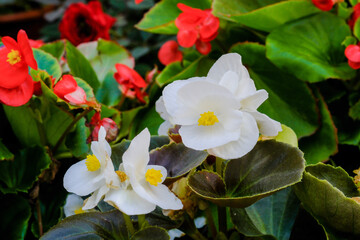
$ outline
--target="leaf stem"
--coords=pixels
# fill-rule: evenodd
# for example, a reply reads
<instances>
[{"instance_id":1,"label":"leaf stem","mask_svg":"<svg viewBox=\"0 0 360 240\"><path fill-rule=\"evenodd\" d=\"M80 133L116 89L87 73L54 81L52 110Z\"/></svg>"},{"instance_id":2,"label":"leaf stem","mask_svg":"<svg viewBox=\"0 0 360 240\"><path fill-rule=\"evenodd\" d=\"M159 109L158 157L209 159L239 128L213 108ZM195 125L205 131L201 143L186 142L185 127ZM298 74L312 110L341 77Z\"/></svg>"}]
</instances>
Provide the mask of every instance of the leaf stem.
<instances>
[{"instance_id":1,"label":"leaf stem","mask_svg":"<svg viewBox=\"0 0 360 240\"><path fill-rule=\"evenodd\" d=\"M36 207L38 220L39 236L41 237L43 234L43 230L42 217L40 204L39 197L37 197L36 202Z\"/></svg>"},{"instance_id":2,"label":"leaf stem","mask_svg":"<svg viewBox=\"0 0 360 240\"><path fill-rule=\"evenodd\" d=\"M132 222L131 218L127 214L123 213L122 212L125 223L126 226L129 234L129 240L131 235L132 236L135 232L135 229Z\"/></svg>"},{"instance_id":3,"label":"leaf stem","mask_svg":"<svg viewBox=\"0 0 360 240\"><path fill-rule=\"evenodd\" d=\"M227 231L227 219L226 208L224 207L217 206L218 216L219 232L223 232L225 235Z\"/></svg>"},{"instance_id":4,"label":"leaf stem","mask_svg":"<svg viewBox=\"0 0 360 240\"><path fill-rule=\"evenodd\" d=\"M217 234L217 230L215 225L214 220L211 209L212 208L208 207L205 209L205 213L206 221L213 239L215 239Z\"/></svg>"},{"instance_id":5,"label":"leaf stem","mask_svg":"<svg viewBox=\"0 0 360 240\"><path fill-rule=\"evenodd\" d=\"M145 219L145 215L143 214L139 215L138 216L138 220L139 230L142 229L142 228L144 225L146 221Z\"/></svg>"}]
</instances>

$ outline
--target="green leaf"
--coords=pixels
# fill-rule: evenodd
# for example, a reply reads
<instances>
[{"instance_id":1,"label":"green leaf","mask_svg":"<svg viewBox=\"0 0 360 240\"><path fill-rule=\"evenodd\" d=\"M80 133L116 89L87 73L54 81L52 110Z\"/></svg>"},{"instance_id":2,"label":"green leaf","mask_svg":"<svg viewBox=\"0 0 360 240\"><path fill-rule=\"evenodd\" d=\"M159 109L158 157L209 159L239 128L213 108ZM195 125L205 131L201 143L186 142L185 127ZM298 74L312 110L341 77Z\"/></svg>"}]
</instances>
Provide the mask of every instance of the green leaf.
<instances>
[{"instance_id":1,"label":"green leaf","mask_svg":"<svg viewBox=\"0 0 360 240\"><path fill-rule=\"evenodd\" d=\"M8 194L9 195L4 195L0 197L1 214L0 221L0 233L3 238L10 239L25 239L28 224L31 214L30 206L27 200L18 195Z\"/></svg>"},{"instance_id":2,"label":"green leaf","mask_svg":"<svg viewBox=\"0 0 360 240\"><path fill-rule=\"evenodd\" d=\"M356 45L357 43L357 39L352 36L347 36L343 42L342 41L342 45L344 45L346 47L350 45Z\"/></svg>"},{"instance_id":3,"label":"green leaf","mask_svg":"<svg viewBox=\"0 0 360 240\"><path fill-rule=\"evenodd\" d=\"M155 210L145 216L146 220L149 224L150 226L154 226L163 228L168 230L180 227L180 226L182 222L179 220L172 220L167 216L164 215L161 208L157 207Z\"/></svg>"},{"instance_id":4,"label":"green leaf","mask_svg":"<svg viewBox=\"0 0 360 240\"><path fill-rule=\"evenodd\" d=\"M310 15L320 11L309 1L304 0L292 1L266 0L240 1L214 0L213 7L213 14L220 18L242 24L249 27L259 30L269 32L285 23Z\"/></svg>"},{"instance_id":5,"label":"green leaf","mask_svg":"<svg viewBox=\"0 0 360 240\"><path fill-rule=\"evenodd\" d=\"M137 116L138 112L144 108L145 108L145 105L143 105L126 111L122 111L121 114L120 130L118 136L118 138L124 137L128 135L130 131L131 127L134 122L135 117Z\"/></svg>"},{"instance_id":6,"label":"green leaf","mask_svg":"<svg viewBox=\"0 0 360 240\"><path fill-rule=\"evenodd\" d=\"M265 58L265 46L254 43L246 43L242 44L237 44L231 48L231 52L238 52L242 57L243 64L248 68L251 77L254 81L257 89L265 89L269 94L269 98L260 106L259 111L280 122L292 128L299 138L312 134L318 128L318 116L315 99L306 84L290 75L281 71L269 61Z\"/></svg>"},{"instance_id":7,"label":"green leaf","mask_svg":"<svg viewBox=\"0 0 360 240\"><path fill-rule=\"evenodd\" d=\"M62 71L57 59L50 54L42 50L33 48L33 51L35 60L36 60L38 65L38 69L43 70L45 70L48 74L52 76L56 79L59 79L62 74Z\"/></svg>"},{"instance_id":8,"label":"green leaf","mask_svg":"<svg viewBox=\"0 0 360 240\"><path fill-rule=\"evenodd\" d=\"M149 165L159 165L164 166L167 170L168 175L166 176L173 178L185 175L187 173L201 164L207 158L208 154L204 151L199 151L191 149L186 147L181 143L175 144L177 143L171 143L151 151Z\"/></svg>"},{"instance_id":9,"label":"green leaf","mask_svg":"<svg viewBox=\"0 0 360 240\"><path fill-rule=\"evenodd\" d=\"M349 111L349 115L352 119L356 120L360 120L360 100L358 101L357 101L354 105L350 107Z\"/></svg>"},{"instance_id":10,"label":"green leaf","mask_svg":"<svg viewBox=\"0 0 360 240\"><path fill-rule=\"evenodd\" d=\"M247 154L242 158L230 160L226 165L223 178L217 174L205 171L197 172L189 177L188 182L191 189L200 196L220 206L240 207L242 208L247 207L264 197L299 182L301 178L305 163L302 152L298 149L287 144L271 140L258 142L254 149Z\"/></svg>"},{"instance_id":11,"label":"green leaf","mask_svg":"<svg viewBox=\"0 0 360 240\"><path fill-rule=\"evenodd\" d=\"M58 40L53 42L47 43L41 46L40 49L50 54L58 60L60 61L60 60L64 53L65 47L65 45L63 41L62 40Z\"/></svg>"},{"instance_id":12,"label":"green leaf","mask_svg":"<svg viewBox=\"0 0 360 240\"><path fill-rule=\"evenodd\" d=\"M147 227L135 233L131 238L131 240L170 240L170 237L165 229L157 227L149 226L151 227Z\"/></svg>"},{"instance_id":13,"label":"green leaf","mask_svg":"<svg viewBox=\"0 0 360 240\"><path fill-rule=\"evenodd\" d=\"M353 13L353 9L352 8L348 8L348 3L344 2L338 2L337 7L338 14L337 15L346 20L350 18L351 14Z\"/></svg>"},{"instance_id":14,"label":"green leaf","mask_svg":"<svg viewBox=\"0 0 360 240\"><path fill-rule=\"evenodd\" d=\"M320 163L316 165L308 166L303 176L302 182L295 185L294 189L296 194L301 201L305 209L323 226L327 233L332 235L341 239L358 239L360 235L360 223L358 220L360 217L360 205L351 198L360 196L360 194L352 179L342 168L338 167L337 168Z\"/></svg>"},{"instance_id":15,"label":"green leaf","mask_svg":"<svg viewBox=\"0 0 360 240\"><path fill-rule=\"evenodd\" d=\"M150 108L145 109L139 113L139 117L136 118L131 130L130 136L133 137L140 133L144 128L148 128L150 132L151 135L157 135L158 133L158 129L159 127L164 121L160 116L156 110L155 105Z\"/></svg>"},{"instance_id":16,"label":"green leaf","mask_svg":"<svg viewBox=\"0 0 360 240\"><path fill-rule=\"evenodd\" d=\"M355 37L359 40L360 38L360 23L359 19L357 19L354 25L353 33Z\"/></svg>"},{"instance_id":17,"label":"green leaf","mask_svg":"<svg viewBox=\"0 0 360 240\"><path fill-rule=\"evenodd\" d=\"M278 134L274 139L277 141L286 143L291 145L295 147L298 147L298 142L297 137L294 131L290 128L283 124L281 125L282 131L278 133Z\"/></svg>"},{"instance_id":18,"label":"green leaf","mask_svg":"<svg viewBox=\"0 0 360 240\"><path fill-rule=\"evenodd\" d=\"M321 13L286 24L272 31L267 38L266 43L266 53L268 58L276 65L280 68L288 72L293 74L301 80L311 82L317 82L332 78L347 80L355 77L355 71L349 67L344 54L345 47L341 44L347 36L351 35L349 27L344 20L330 13L323 12Z\"/></svg>"},{"instance_id":19,"label":"green leaf","mask_svg":"<svg viewBox=\"0 0 360 240\"><path fill-rule=\"evenodd\" d=\"M103 104L110 106L116 106L120 101L122 94L118 87L119 84L116 81L113 76L114 72L109 72L106 76L101 86L96 93L96 99Z\"/></svg>"},{"instance_id":20,"label":"green leaf","mask_svg":"<svg viewBox=\"0 0 360 240\"><path fill-rule=\"evenodd\" d=\"M232 222L234 223L236 229L241 233L248 237L259 237L267 239L272 237L279 240L285 240L289 239L298 211L300 202L290 187L283 190L278 192L277 192L272 195L262 199L249 207L245 208L231 208L230 210Z\"/></svg>"},{"instance_id":21,"label":"green leaf","mask_svg":"<svg viewBox=\"0 0 360 240\"><path fill-rule=\"evenodd\" d=\"M85 118L81 118L78 122L75 127L75 130L67 135L65 143L67 147L75 157L79 158L83 157L84 158L89 151L89 146L87 143L87 139L90 134L89 128L85 126Z\"/></svg>"},{"instance_id":22,"label":"green leaf","mask_svg":"<svg viewBox=\"0 0 360 240\"><path fill-rule=\"evenodd\" d=\"M207 9L211 9L211 2L207 0L199 0L195 1L187 0L163 0L158 3L145 14L143 19L135 26L137 29L153 33L166 34L176 34L178 30L174 23L175 20L181 12L176 5L180 2L184 4L194 8Z\"/></svg>"},{"instance_id":23,"label":"green leaf","mask_svg":"<svg viewBox=\"0 0 360 240\"><path fill-rule=\"evenodd\" d=\"M0 186L0 190L4 193L15 193L19 191L23 192L27 192L31 187L43 170L49 167L51 160L44 149L40 147L34 147L19 151L15 156L14 161L0 161L0 179L1 183Z\"/></svg>"},{"instance_id":24,"label":"green leaf","mask_svg":"<svg viewBox=\"0 0 360 240\"><path fill-rule=\"evenodd\" d=\"M353 6L354 6L360 1L358 0L349 0L350 4Z\"/></svg>"},{"instance_id":25,"label":"green leaf","mask_svg":"<svg viewBox=\"0 0 360 240\"><path fill-rule=\"evenodd\" d=\"M315 164L327 160L338 151L338 141L337 130L331 116L331 114L323 98L320 94L318 90L315 89L314 93L318 100L321 117L321 123L319 129L315 133L315 134L308 137L302 138L299 142L299 147L304 153L304 157L308 165L309 164Z\"/></svg>"},{"instance_id":26,"label":"green leaf","mask_svg":"<svg viewBox=\"0 0 360 240\"><path fill-rule=\"evenodd\" d=\"M70 72L73 76L81 78L85 81L96 91L97 89L100 85L100 83L94 70L90 63L78 49L71 44L71 43L67 41L66 44L66 50L67 62L69 67L71 71Z\"/></svg>"},{"instance_id":27,"label":"green leaf","mask_svg":"<svg viewBox=\"0 0 360 240\"><path fill-rule=\"evenodd\" d=\"M64 239L97 239L120 240L127 240L127 231L123 217L121 212L117 210L113 210L113 211L101 213L100 212L86 213L74 215L67 218L62 221L52 228L39 239L43 240Z\"/></svg>"},{"instance_id":28,"label":"green leaf","mask_svg":"<svg viewBox=\"0 0 360 240\"><path fill-rule=\"evenodd\" d=\"M2 142L2 139L0 139L0 161L5 160L13 160L14 158L14 156L7 148Z\"/></svg>"}]
</instances>

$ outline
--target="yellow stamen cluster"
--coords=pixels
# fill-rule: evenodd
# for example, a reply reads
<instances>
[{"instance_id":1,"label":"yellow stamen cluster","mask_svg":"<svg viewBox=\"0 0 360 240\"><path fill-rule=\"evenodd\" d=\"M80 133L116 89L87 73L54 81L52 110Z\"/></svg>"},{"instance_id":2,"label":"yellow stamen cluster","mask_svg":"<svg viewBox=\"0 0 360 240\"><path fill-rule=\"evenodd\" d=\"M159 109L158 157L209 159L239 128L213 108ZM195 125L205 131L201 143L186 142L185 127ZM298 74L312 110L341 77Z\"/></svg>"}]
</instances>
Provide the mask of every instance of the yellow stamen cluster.
<instances>
[{"instance_id":1,"label":"yellow stamen cluster","mask_svg":"<svg viewBox=\"0 0 360 240\"><path fill-rule=\"evenodd\" d=\"M162 180L163 175L161 174L161 170L149 169L148 169L145 175L146 181L150 183L151 185L156 186L163 181Z\"/></svg>"},{"instance_id":2,"label":"yellow stamen cluster","mask_svg":"<svg viewBox=\"0 0 360 240\"><path fill-rule=\"evenodd\" d=\"M127 180L128 178L128 177L125 172L118 170L119 171L115 171L119 178L121 182L123 182Z\"/></svg>"},{"instance_id":3,"label":"yellow stamen cluster","mask_svg":"<svg viewBox=\"0 0 360 240\"><path fill-rule=\"evenodd\" d=\"M85 212L81 207L77 209L73 212L76 214L86 213Z\"/></svg>"},{"instance_id":4,"label":"yellow stamen cluster","mask_svg":"<svg viewBox=\"0 0 360 240\"><path fill-rule=\"evenodd\" d=\"M12 49L11 50L8 54L7 56L7 60L6 60L9 64L13 65L21 61L21 56L19 52L19 51Z\"/></svg>"},{"instance_id":5,"label":"yellow stamen cluster","mask_svg":"<svg viewBox=\"0 0 360 240\"><path fill-rule=\"evenodd\" d=\"M94 155L88 155L86 159L85 163L87 167L88 171L97 171L100 167L100 163L96 156Z\"/></svg>"},{"instance_id":6,"label":"yellow stamen cluster","mask_svg":"<svg viewBox=\"0 0 360 240\"><path fill-rule=\"evenodd\" d=\"M198 125L209 126L213 125L217 122L219 122L219 121L217 117L214 113L215 112L211 112L209 111L207 112L203 112L205 113L199 115L201 116L198 120Z\"/></svg>"}]
</instances>

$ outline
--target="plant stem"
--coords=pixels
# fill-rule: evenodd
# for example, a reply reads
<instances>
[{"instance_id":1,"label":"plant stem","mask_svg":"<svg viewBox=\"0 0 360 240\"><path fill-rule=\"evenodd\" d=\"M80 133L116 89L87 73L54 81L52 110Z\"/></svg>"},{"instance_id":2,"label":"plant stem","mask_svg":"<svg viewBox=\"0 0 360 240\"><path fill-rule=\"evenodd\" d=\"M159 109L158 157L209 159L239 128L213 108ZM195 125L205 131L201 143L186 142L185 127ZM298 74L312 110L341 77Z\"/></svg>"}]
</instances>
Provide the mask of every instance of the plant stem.
<instances>
[{"instance_id":1,"label":"plant stem","mask_svg":"<svg viewBox=\"0 0 360 240\"><path fill-rule=\"evenodd\" d=\"M218 215L219 231L219 232L223 232L225 235L227 231L227 219L226 208L224 207L217 206Z\"/></svg>"},{"instance_id":2,"label":"plant stem","mask_svg":"<svg viewBox=\"0 0 360 240\"><path fill-rule=\"evenodd\" d=\"M41 211L39 197L37 197L36 202L36 207L38 220L39 236L41 237L43 234L42 216Z\"/></svg>"},{"instance_id":3,"label":"plant stem","mask_svg":"<svg viewBox=\"0 0 360 240\"><path fill-rule=\"evenodd\" d=\"M143 214L139 215L138 216L138 220L139 230L142 228L145 223L146 219L145 221L145 215Z\"/></svg>"},{"instance_id":4,"label":"plant stem","mask_svg":"<svg viewBox=\"0 0 360 240\"><path fill-rule=\"evenodd\" d=\"M123 215L124 220L129 234L129 240L131 235L132 236L135 232L135 228L134 227L131 219L130 216L129 216L124 213L122 213Z\"/></svg>"},{"instance_id":5,"label":"plant stem","mask_svg":"<svg viewBox=\"0 0 360 240\"><path fill-rule=\"evenodd\" d=\"M212 234L213 239L215 239L217 234L217 230L215 225L214 220L210 206L209 208L208 206L205 210L206 221L208 226L210 230L211 236Z\"/></svg>"},{"instance_id":6,"label":"plant stem","mask_svg":"<svg viewBox=\"0 0 360 240\"><path fill-rule=\"evenodd\" d=\"M58 149L65 138L72 128L78 121L92 110L94 109L92 108L88 108L81 113L76 116L76 117L69 125L65 130L55 145L52 152L55 153L57 149Z\"/></svg>"},{"instance_id":7,"label":"plant stem","mask_svg":"<svg viewBox=\"0 0 360 240\"><path fill-rule=\"evenodd\" d=\"M223 159L222 159L218 157L216 157L216 171L221 177L222 175L222 167Z\"/></svg>"}]
</instances>

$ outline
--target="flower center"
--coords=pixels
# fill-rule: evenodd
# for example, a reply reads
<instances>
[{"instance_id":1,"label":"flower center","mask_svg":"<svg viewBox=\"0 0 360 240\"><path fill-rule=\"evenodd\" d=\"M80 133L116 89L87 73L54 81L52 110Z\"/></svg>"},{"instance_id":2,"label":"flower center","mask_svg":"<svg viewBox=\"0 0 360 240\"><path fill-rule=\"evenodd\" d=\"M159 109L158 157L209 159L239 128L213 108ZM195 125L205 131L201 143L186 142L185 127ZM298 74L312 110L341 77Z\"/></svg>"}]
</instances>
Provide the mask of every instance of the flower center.
<instances>
[{"instance_id":1,"label":"flower center","mask_svg":"<svg viewBox=\"0 0 360 240\"><path fill-rule=\"evenodd\" d=\"M88 155L86 159L85 163L87 167L88 171L97 171L100 167L100 163L96 156L94 155Z\"/></svg>"},{"instance_id":2,"label":"flower center","mask_svg":"<svg viewBox=\"0 0 360 240\"><path fill-rule=\"evenodd\" d=\"M83 207L81 207L75 210L74 211L75 214L79 214L84 213L86 212L81 208Z\"/></svg>"},{"instance_id":3,"label":"flower center","mask_svg":"<svg viewBox=\"0 0 360 240\"><path fill-rule=\"evenodd\" d=\"M215 112L211 112L209 111L207 112L203 112L205 113L199 115L201 116L198 120L198 125L209 126L213 125L217 122L219 122L219 121L217 117L214 113Z\"/></svg>"},{"instance_id":4,"label":"flower center","mask_svg":"<svg viewBox=\"0 0 360 240\"><path fill-rule=\"evenodd\" d=\"M12 65L13 65L21 61L21 56L19 52L19 51L12 49L11 50L8 54L7 57L7 62Z\"/></svg>"},{"instance_id":5,"label":"flower center","mask_svg":"<svg viewBox=\"0 0 360 240\"><path fill-rule=\"evenodd\" d=\"M118 176L119 177L121 182L123 182L127 180L128 178L128 177L125 172L118 170L119 171L115 171L115 172Z\"/></svg>"},{"instance_id":6,"label":"flower center","mask_svg":"<svg viewBox=\"0 0 360 240\"><path fill-rule=\"evenodd\" d=\"M150 183L151 185L156 186L160 183L161 183L163 175L161 174L161 170L149 169L148 169L145 175L146 181Z\"/></svg>"}]
</instances>

